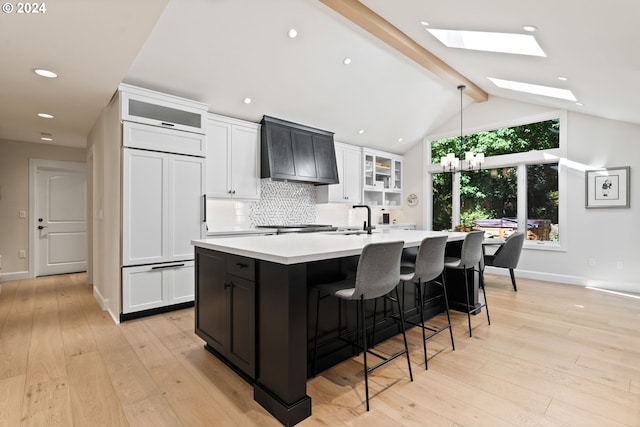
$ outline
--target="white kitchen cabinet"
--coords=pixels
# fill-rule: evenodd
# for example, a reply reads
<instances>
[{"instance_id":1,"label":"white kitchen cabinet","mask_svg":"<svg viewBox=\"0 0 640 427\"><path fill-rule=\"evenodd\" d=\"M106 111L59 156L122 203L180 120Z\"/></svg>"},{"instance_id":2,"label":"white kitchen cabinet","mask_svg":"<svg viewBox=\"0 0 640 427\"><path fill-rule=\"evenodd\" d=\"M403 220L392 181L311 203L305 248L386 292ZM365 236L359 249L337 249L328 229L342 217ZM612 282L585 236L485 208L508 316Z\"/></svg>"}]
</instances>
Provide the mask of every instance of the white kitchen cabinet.
<instances>
[{"instance_id":1,"label":"white kitchen cabinet","mask_svg":"<svg viewBox=\"0 0 640 427\"><path fill-rule=\"evenodd\" d=\"M150 150L204 157L206 146L206 140L205 135L183 132L130 122L123 122L123 146Z\"/></svg>"},{"instance_id":2,"label":"white kitchen cabinet","mask_svg":"<svg viewBox=\"0 0 640 427\"><path fill-rule=\"evenodd\" d=\"M260 200L260 125L209 113L207 121L207 180L206 191L207 197L214 198L254 200Z\"/></svg>"},{"instance_id":3,"label":"white kitchen cabinet","mask_svg":"<svg viewBox=\"0 0 640 427\"><path fill-rule=\"evenodd\" d=\"M179 261L193 258L193 249L190 243L192 239L201 237L204 233L204 159L195 157L143 150L123 148L123 171L122 266Z\"/></svg>"},{"instance_id":4,"label":"white kitchen cabinet","mask_svg":"<svg viewBox=\"0 0 640 427\"><path fill-rule=\"evenodd\" d=\"M369 205L377 205L393 207L401 207L402 203L403 177L403 157L395 154L372 150L363 150L363 203Z\"/></svg>"},{"instance_id":5,"label":"white kitchen cabinet","mask_svg":"<svg viewBox=\"0 0 640 427\"><path fill-rule=\"evenodd\" d=\"M202 103L162 93L140 88L122 83L119 87L120 99L120 112L121 120L146 124L168 129L186 131L204 135L207 105Z\"/></svg>"},{"instance_id":6,"label":"white kitchen cabinet","mask_svg":"<svg viewBox=\"0 0 640 427\"><path fill-rule=\"evenodd\" d=\"M163 264L126 267L122 269L122 313L127 314L177 304L193 301L194 297L195 269L193 260L182 262Z\"/></svg>"},{"instance_id":7,"label":"white kitchen cabinet","mask_svg":"<svg viewBox=\"0 0 640 427\"><path fill-rule=\"evenodd\" d=\"M317 187L317 199L319 203L343 203L358 204L361 202L362 190L362 148L344 143L335 142L335 149L339 180L339 184L326 185Z\"/></svg>"}]
</instances>

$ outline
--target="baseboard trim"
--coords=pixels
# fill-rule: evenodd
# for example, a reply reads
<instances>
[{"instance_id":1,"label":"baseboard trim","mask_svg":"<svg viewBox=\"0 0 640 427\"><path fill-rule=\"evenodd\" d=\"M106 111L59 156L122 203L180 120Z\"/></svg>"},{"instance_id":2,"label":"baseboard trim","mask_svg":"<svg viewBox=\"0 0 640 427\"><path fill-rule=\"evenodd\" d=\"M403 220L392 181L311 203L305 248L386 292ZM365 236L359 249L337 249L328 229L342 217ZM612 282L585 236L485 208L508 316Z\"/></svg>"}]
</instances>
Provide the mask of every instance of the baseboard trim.
<instances>
[{"instance_id":1,"label":"baseboard trim","mask_svg":"<svg viewBox=\"0 0 640 427\"><path fill-rule=\"evenodd\" d=\"M28 271L20 271L22 272L0 273L0 282L12 281L17 280L27 279L31 277Z\"/></svg>"},{"instance_id":2,"label":"baseboard trim","mask_svg":"<svg viewBox=\"0 0 640 427\"><path fill-rule=\"evenodd\" d=\"M109 301L103 297L98 288L94 285L93 286L93 295L100 307L103 311L107 310Z\"/></svg>"},{"instance_id":3,"label":"baseboard trim","mask_svg":"<svg viewBox=\"0 0 640 427\"><path fill-rule=\"evenodd\" d=\"M540 272L515 269L516 282L518 277L529 279L565 284L598 288L621 292L640 293L640 283L626 282L613 282L591 279L584 277ZM486 273L504 276L509 276L508 269L492 267L486 266L485 271Z\"/></svg>"}]
</instances>

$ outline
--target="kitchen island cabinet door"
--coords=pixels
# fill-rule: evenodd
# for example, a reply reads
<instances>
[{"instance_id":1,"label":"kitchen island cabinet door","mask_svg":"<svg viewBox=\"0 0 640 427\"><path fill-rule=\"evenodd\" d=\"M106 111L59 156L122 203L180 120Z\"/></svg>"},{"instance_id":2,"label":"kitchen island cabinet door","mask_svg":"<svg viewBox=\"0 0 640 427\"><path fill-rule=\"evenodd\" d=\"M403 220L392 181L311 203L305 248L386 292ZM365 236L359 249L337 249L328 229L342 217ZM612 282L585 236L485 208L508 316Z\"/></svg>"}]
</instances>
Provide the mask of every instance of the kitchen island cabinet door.
<instances>
[{"instance_id":1,"label":"kitchen island cabinet door","mask_svg":"<svg viewBox=\"0 0 640 427\"><path fill-rule=\"evenodd\" d=\"M207 348L215 352L236 369L241 371L253 380L255 376L255 343L256 339L255 328L255 301L254 262L245 258L197 248L196 253L196 333L207 342Z\"/></svg>"},{"instance_id":2,"label":"kitchen island cabinet door","mask_svg":"<svg viewBox=\"0 0 640 427\"><path fill-rule=\"evenodd\" d=\"M232 363L251 377L255 377L255 283L251 281L235 276L227 275L227 280L229 284L228 294L229 302L228 306L229 310L229 343L227 356L231 363Z\"/></svg>"},{"instance_id":3,"label":"kitchen island cabinet door","mask_svg":"<svg viewBox=\"0 0 640 427\"><path fill-rule=\"evenodd\" d=\"M219 252L197 249L196 254L196 289L195 322L196 334L206 341L211 348L222 355L227 353L228 322L226 288L226 255Z\"/></svg>"}]
</instances>

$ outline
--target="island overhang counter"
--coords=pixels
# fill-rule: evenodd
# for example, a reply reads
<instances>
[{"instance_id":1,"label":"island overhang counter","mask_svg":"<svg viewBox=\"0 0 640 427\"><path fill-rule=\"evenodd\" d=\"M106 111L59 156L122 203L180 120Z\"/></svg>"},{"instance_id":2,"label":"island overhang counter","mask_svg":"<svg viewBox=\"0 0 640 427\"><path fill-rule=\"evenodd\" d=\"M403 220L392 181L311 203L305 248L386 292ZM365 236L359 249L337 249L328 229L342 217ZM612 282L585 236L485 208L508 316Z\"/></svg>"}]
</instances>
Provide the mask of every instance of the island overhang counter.
<instances>
[{"instance_id":1,"label":"island overhang counter","mask_svg":"<svg viewBox=\"0 0 640 427\"><path fill-rule=\"evenodd\" d=\"M424 238L444 234L454 243L463 241L466 233L449 233L415 230L386 230L370 234L316 233L290 234L194 240L196 269L195 316L195 332L206 341L205 348L224 361L254 385L254 399L285 425L294 425L311 415L311 399L306 393L306 383L308 376L308 288L313 275L322 274L322 267L357 259L366 243L403 240L405 248L417 247Z\"/></svg>"}]
</instances>

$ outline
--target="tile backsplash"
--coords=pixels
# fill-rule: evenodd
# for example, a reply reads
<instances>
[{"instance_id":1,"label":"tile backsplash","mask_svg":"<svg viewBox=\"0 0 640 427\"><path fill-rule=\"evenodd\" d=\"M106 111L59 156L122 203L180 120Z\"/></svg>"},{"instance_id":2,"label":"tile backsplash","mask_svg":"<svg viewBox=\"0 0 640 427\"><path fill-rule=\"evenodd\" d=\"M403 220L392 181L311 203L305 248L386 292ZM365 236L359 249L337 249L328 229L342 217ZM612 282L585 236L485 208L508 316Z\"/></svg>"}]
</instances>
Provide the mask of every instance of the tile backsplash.
<instances>
[{"instance_id":1,"label":"tile backsplash","mask_svg":"<svg viewBox=\"0 0 640 427\"><path fill-rule=\"evenodd\" d=\"M273 181L269 179L261 179L261 200L249 203L249 226L264 225L282 225L314 223L316 215L316 189L314 185L294 182Z\"/></svg>"},{"instance_id":2,"label":"tile backsplash","mask_svg":"<svg viewBox=\"0 0 640 427\"><path fill-rule=\"evenodd\" d=\"M207 200L208 230L225 229L248 228L258 225L280 225L313 223L328 224L339 226L362 226L367 217L366 209L353 209L350 204L316 204L316 189L315 185L292 182L274 181L267 179L261 179L261 201ZM402 220L402 210L391 209L387 210L377 207L372 207L372 223L376 225L382 222L382 212L391 212L391 218Z\"/></svg>"}]
</instances>

